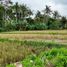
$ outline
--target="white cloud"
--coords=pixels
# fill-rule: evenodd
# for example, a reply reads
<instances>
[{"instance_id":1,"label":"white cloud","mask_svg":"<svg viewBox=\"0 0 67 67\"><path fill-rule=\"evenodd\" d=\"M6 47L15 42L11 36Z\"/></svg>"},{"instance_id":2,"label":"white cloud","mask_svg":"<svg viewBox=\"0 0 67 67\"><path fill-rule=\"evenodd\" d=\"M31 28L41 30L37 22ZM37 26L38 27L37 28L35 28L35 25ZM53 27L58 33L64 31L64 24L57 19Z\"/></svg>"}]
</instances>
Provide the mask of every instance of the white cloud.
<instances>
[{"instance_id":1,"label":"white cloud","mask_svg":"<svg viewBox=\"0 0 67 67\"><path fill-rule=\"evenodd\" d=\"M67 0L53 0L55 3L60 4L67 5Z\"/></svg>"},{"instance_id":2,"label":"white cloud","mask_svg":"<svg viewBox=\"0 0 67 67\"><path fill-rule=\"evenodd\" d=\"M65 5L67 2L66 0L12 0L13 2L17 2L18 1L20 3L24 3L28 5L26 6L28 6L33 10L36 12L36 10L40 10L40 11L44 9L45 7L45 5L47 5L51 6L51 9L54 10L58 10L61 15L67 16L66 12L67 12L66 8L67 10L67 5Z\"/></svg>"}]
</instances>

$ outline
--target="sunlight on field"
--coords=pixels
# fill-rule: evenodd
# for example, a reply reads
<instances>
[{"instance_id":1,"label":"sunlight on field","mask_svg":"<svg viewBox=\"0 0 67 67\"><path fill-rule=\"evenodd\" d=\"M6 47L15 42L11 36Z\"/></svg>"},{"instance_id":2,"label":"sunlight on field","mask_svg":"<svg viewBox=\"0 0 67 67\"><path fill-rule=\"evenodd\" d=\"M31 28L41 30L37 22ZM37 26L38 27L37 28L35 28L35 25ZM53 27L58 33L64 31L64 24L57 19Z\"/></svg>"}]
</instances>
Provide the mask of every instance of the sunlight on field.
<instances>
[{"instance_id":1,"label":"sunlight on field","mask_svg":"<svg viewBox=\"0 0 67 67\"><path fill-rule=\"evenodd\" d=\"M50 41L54 41L62 43L67 43L67 31L65 30L46 30L44 31L20 31L6 32L0 33L0 38L6 38L10 39L23 40L40 40L47 41L45 40Z\"/></svg>"}]
</instances>

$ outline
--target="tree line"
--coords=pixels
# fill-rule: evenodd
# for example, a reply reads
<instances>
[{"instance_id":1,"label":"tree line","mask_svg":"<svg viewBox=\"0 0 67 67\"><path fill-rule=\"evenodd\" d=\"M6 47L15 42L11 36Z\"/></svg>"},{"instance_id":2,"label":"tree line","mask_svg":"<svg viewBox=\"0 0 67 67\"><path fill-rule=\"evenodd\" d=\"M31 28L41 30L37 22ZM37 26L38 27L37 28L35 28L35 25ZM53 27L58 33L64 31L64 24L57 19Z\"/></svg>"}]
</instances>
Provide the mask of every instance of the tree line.
<instances>
[{"instance_id":1,"label":"tree line","mask_svg":"<svg viewBox=\"0 0 67 67\"><path fill-rule=\"evenodd\" d=\"M59 29L59 30L63 29L67 29L67 20L65 16L61 16L58 11L52 11L50 7L51 6L48 6L46 5L44 10L40 11L38 9L34 17L35 18L30 17L34 15L33 11L28 7L27 6L26 4L19 4L17 1L14 5L13 1L12 3L11 0L6 0L8 1L4 0L0 0L0 31L11 31L18 30L16 31L21 30L19 31L26 30L51 30L49 29L54 30Z\"/></svg>"}]
</instances>

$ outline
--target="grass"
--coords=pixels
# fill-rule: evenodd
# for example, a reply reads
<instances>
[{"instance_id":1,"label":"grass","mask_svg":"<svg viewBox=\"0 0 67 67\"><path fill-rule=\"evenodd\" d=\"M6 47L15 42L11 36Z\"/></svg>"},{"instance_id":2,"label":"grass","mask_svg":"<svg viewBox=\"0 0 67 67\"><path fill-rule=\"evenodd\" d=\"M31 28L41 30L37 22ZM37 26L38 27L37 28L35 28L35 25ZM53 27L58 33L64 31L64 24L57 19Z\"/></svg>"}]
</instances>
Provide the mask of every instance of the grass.
<instances>
[{"instance_id":1,"label":"grass","mask_svg":"<svg viewBox=\"0 0 67 67\"><path fill-rule=\"evenodd\" d=\"M14 40L4 39L0 39L0 63L1 65L5 65L11 63L23 60L25 57L33 53L35 53L37 55L41 52L55 47L58 48L65 47L66 49L67 45L65 44L66 45L62 44L62 45L54 42L50 42L40 41L22 41Z\"/></svg>"},{"instance_id":2,"label":"grass","mask_svg":"<svg viewBox=\"0 0 67 67\"><path fill-rule=\"evenodd\" d=\"M26 62L25 58L27 58L27 56L35 54L36 56L36 61L38 61L39 60L40 62L40 58L41 57L37 57L43 52L43 53L51 50L55 48L58 49L64 48L65 50L67 47L67 31L65 30L59 30L61 31L57 30L48 30L50 31L47 30L45 31L18 31L8 32L4 32L0 33L0 67L5 67L7 64L7 67L14 67L13 63L20 61L25 62ZM40 63L39 61L39 63L35 62L38 64ZM38 66L41 67L43 66Z\"/></svg>"},{"instance_id":3,"label":"grass","mask_svg":"<svg viewBox=\"0 0 67 67\"><path fill-rule=\"evenodd\" d=\"M39 55L33 54L28 56L22 61L19 62L24 66L22 67L29 67L27 66L32 67L66 67L67 65L67 49L65 48L58 48L60 49L56 48L52 48L52 49L45 51L41 52ZM5 67L15 67L14 64L10 64Z\"/></svg>"},{"instance_id":4,"label":"grass","mask_svg":"<svg viewBox=\"0 0 67 67\"><path fill-rule=\"evenodd\" d=\"M40 31L42 30L38 31L37 30L35 31L16 31L4 32L0 32L3 34L54 34L52 35L58 34L63 35L67 35L67 30L44 30Z\"/></svg>"},{"instance_id":5,"label":"grass","mask_svg":"<svg viewBox=\"0 0 67 67\"><path fill-rule=\"evenodd\" d=\"M53 48L53 49L46 51L45 51L41 53L39 54L41 55L36 56L32 55L23 60L22 63L24 67L29 67L27 66L32 67L66 67L67 65L67 49L63 48L57 49L58 48ZM31 63L31 61L32 61L32 62Z\"/></svg>"},{"instance_id":6,"label":"grass","mask_svg":"<svg viewBox=\"0 0 67 67\"><path fill-rule=\"evenodd\" d=\"M21 31L17 32L19 31L11 32L6 32L0 33L0 38L14 39L19 40L44 40L51 41L49 40L53 41L51 40L62 43L67 43L67 31L65 30L59 30L61 31L57 30L53 31L55 30L50 30L48 31ZM20 35L20 33L21 33L21 34Z\"/></svg>"}]
</instances>

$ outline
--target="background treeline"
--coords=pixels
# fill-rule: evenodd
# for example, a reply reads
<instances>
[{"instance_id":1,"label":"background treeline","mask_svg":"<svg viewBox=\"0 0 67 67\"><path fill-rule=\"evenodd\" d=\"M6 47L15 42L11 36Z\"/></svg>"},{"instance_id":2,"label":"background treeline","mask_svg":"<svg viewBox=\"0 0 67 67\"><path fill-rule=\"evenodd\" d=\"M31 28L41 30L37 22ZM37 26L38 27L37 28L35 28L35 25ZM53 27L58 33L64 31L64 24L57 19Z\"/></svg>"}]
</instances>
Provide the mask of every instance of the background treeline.
<instances>
[{"instance_id":1,"label":"background treeline","mask_svg":"<svg viewBox=\"0 0 67 67\"><path fill-rule=\"evenodd\" d=\"M22 4L18 4L18 2L15 3L15 4L10 1L11 0L5 1L4 5L2 1L3 0L0 0L0 31L6 31L21 30L42 30L53 29L51 30L56 29L67 29L67 20L65 16L61 16L58 12L59 11L53 11L49 8L51 7L46 5L44 10L40 11L38 10L34 16L34 14L32 10L28 7L26 6L28 5Z\"/></svg>"}]
</instances>

